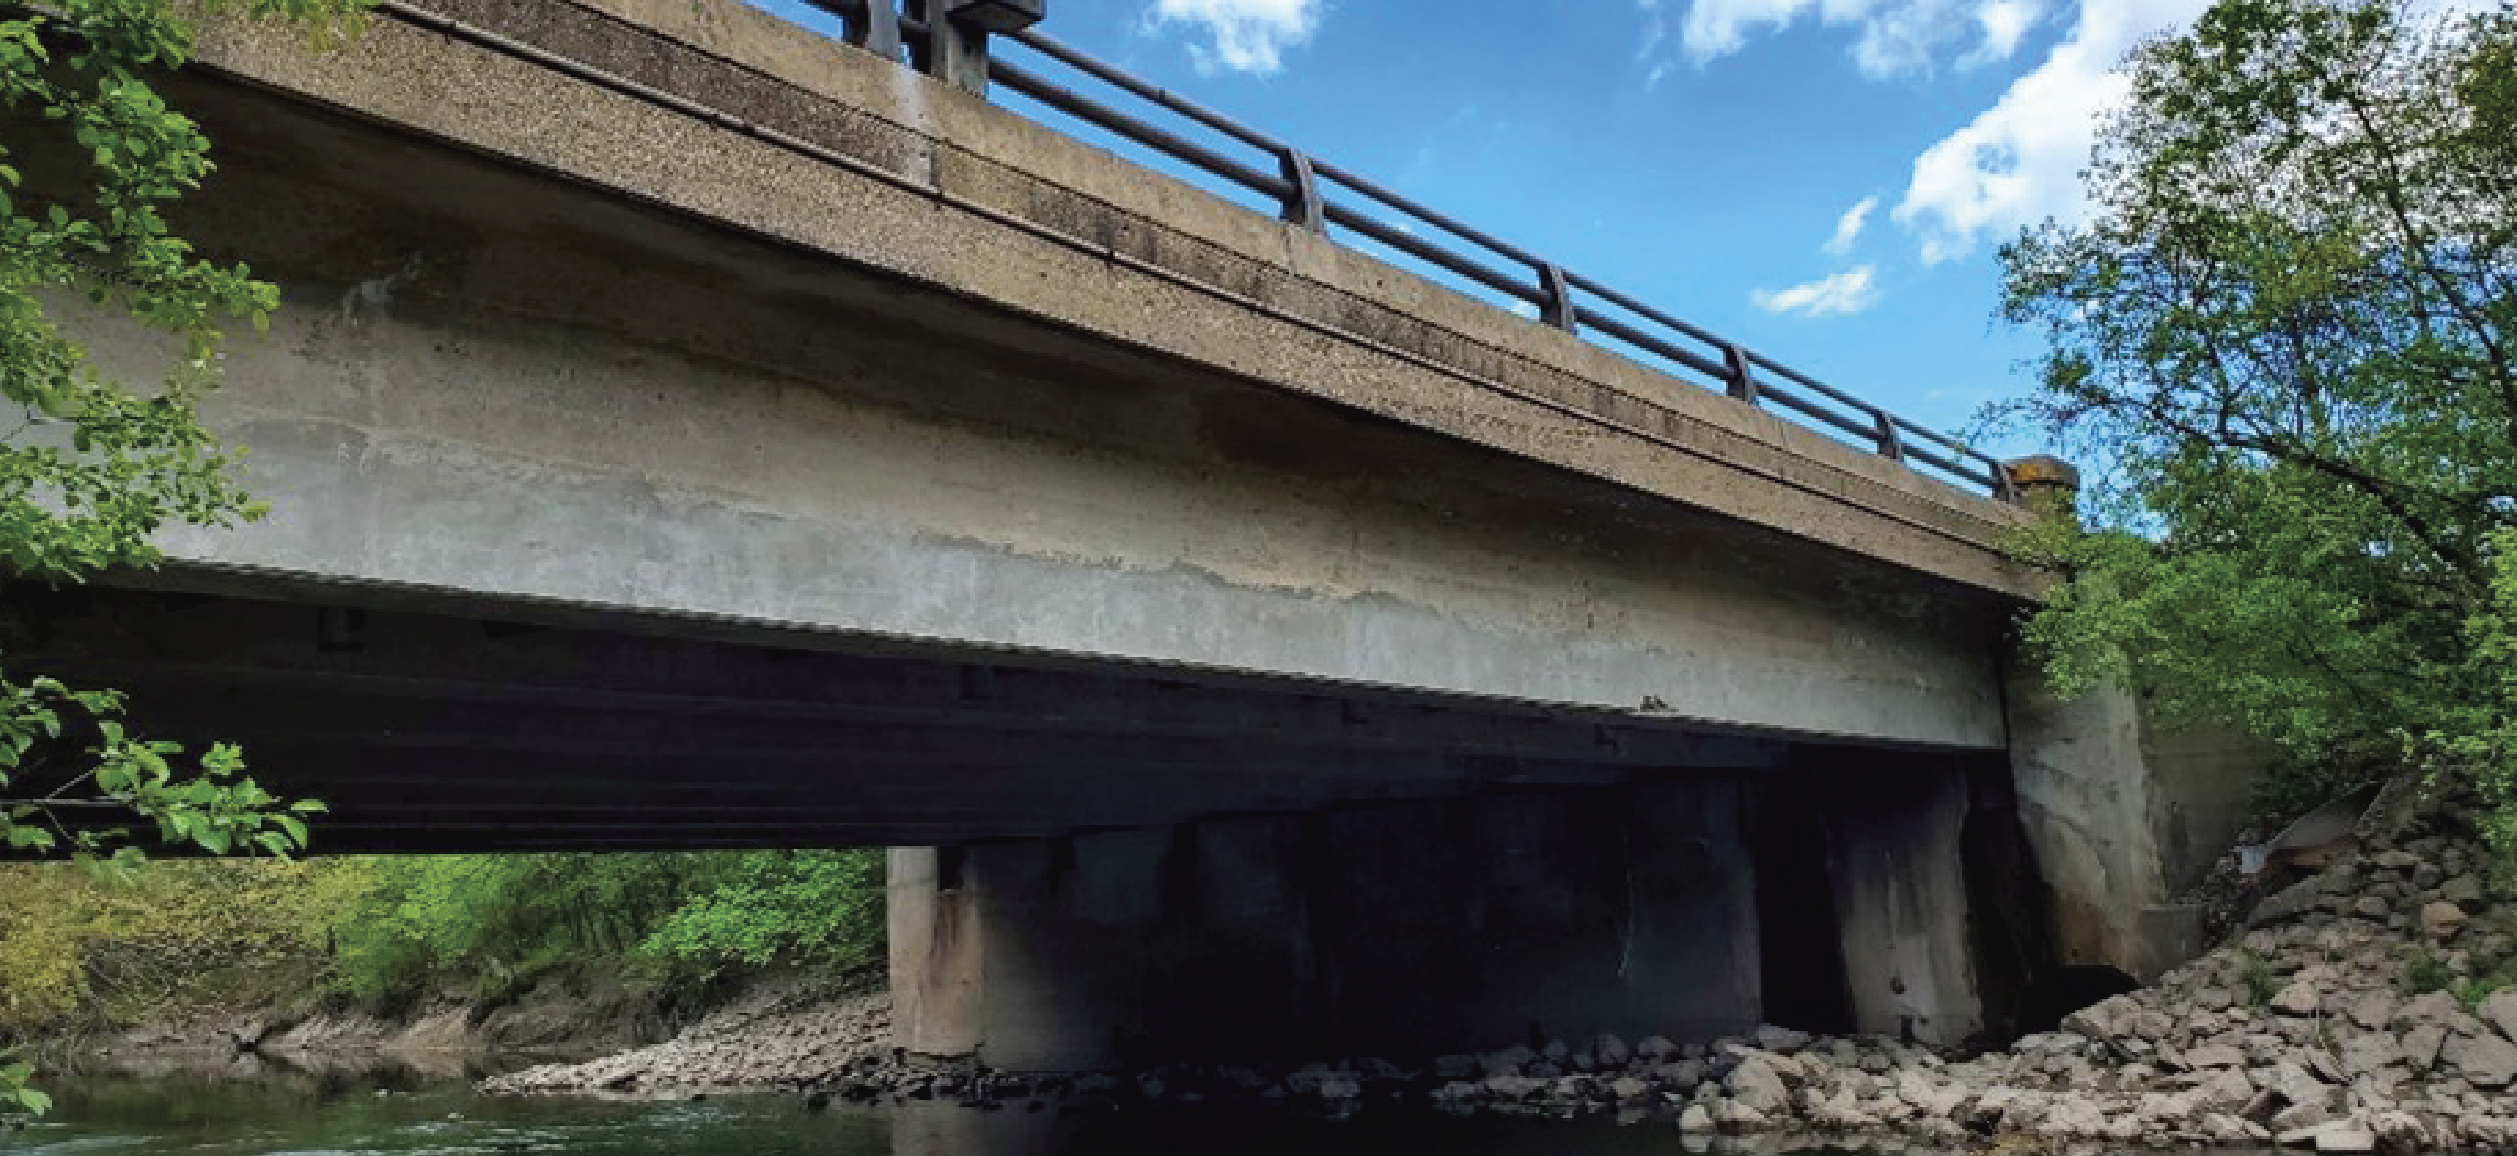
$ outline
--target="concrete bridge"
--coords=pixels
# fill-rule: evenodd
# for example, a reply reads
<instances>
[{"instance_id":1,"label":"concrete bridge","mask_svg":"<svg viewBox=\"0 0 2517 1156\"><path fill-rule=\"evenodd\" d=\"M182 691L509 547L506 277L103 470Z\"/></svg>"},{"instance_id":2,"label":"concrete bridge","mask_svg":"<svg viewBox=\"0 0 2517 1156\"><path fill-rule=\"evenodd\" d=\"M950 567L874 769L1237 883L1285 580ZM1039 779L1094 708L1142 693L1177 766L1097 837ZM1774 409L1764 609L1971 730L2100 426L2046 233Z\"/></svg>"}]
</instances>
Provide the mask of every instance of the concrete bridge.
<instances>
[{"instance_id":1,"label":"concrete bridge","mask_svg":"<svg viewBox=\"0 0 2517 1156\"><path fill-rule=\"evenodd\" d=\"M265 781L332 802L326 851L891 845L893 951L903 1046L1016 1067L1068 1067L1132 1057L1408 1051L1488 1045L1529 1031L1715 1033L1767 1019L1951 1041L2011 1024L2029 987L2071 965L2147 971L2178 946L2168 897L2227 831L2236 784L2221 753L2151 734L2126 700L2050 701L2012 657L2008 622L2037 584L1996 548L2026 514L1967 479L1968 461L1872 409L1801 424L1844 395L1688 328L1654 339L1632 303L1541 263L1531 321L1340 244L1323 225L1365 219L1288 177L1297 213L1256 212L1109 155L875 53L791 27L730 0L436 0L386 7L352 48L310 56L286 33L216 27L175 95L218 143L219 170L178 227L286 286L275 333L234 347L214 422L251 449L249 481L273 515L237 532L166 534L174 565L52 600L19 660L127 688L155 732L242 740ZM99 322L105 361L151 375L165 351ZM1641 336L1639 358L1584 341L1581 330Z\"/></svg>"}]
</instances>

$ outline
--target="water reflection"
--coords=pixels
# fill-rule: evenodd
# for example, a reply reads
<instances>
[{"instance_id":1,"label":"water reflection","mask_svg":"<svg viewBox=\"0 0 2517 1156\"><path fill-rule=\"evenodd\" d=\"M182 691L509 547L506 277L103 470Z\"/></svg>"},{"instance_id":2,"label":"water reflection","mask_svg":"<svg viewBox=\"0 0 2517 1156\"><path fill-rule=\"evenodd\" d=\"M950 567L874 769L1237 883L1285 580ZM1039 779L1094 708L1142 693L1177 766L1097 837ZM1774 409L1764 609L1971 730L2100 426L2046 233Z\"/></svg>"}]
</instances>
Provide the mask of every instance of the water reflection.
<instances>
[{"instance_id":1,"label":"water reflection","mask_svg":"<svg viewBox=\"0 0 2517 1156\"><path fill-rule=\"evenodd\" d=\"M242 1065L211 1057L190 1064L166 1061L61 1077L56 1114L26 1131L0 1138L0 1151L38 1156L109 1153L119 1156L389 1156L497 1156L516 1152L578 1156L1137 1156L1154 1153L1199 1156L1658 1156L1708 1148L1659 1121L1468 1119L1385 1110L1334 1122L1277 1113L1208 1111L1062 1113L1054 1108L983 1111L930 1102L813 1112L796 1096L743 1096L672 1102L481 1097L462 1079L407 1062Z\"/></svg>"}]
</instances>

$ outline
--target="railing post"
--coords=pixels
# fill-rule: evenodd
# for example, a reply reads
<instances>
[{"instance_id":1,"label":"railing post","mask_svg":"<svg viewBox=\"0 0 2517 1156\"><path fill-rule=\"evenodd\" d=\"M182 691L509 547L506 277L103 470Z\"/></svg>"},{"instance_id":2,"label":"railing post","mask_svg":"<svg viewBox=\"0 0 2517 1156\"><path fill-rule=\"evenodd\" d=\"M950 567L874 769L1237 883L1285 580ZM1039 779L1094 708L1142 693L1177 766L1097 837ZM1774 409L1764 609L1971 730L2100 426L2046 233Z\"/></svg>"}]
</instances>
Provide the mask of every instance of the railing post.
<instances>
[{"instance_id":1,"label":"railing post","mask_svg":"<svg viewBox=\"0 0 2517 1156\"><path fill-rule=\"evenodd\" d=\"M1726 384L1729 396L1753 405L1761 404L1751 360L1743 348L1735 344L1725 346L1724 354L1728 377Z\"/></svg>"},{"instance_id":2,"label":"railing post","mask_svg":"<svg viewBox=\"0 0 2517 1156\"><path fill-rule=\"evenodd\" d=\"M1541 319L1547 324L1571 333L1579 333L1578 317L1567 278L1559 266L1550 263L1540 266L1541 287L1545 300L1541 308Z\"/></svg>"},{"instance_id":3,"label":"railing post","mask_svg":"<svg viewBox=\"0 0 2517 1156\"><path fill-rule=\"evenodd\" d=\"M1901 437L1894 420L1888 412L1874 407L1872 411L1876 432L1877 452L1892 461L1903 462L1905 457Z\"/></svg>"},{"instance_id":4,"label":"railing post","mask_svg":"<svg viewBox=\"0 0 2517 1156\"><path fill-rule=\"evenodd\" d=\"M987 88L986 32L967 29L950 17L954 0L911 0L922 18L926 29L925 41L915 60L919 69L938 80L976 95L984 96Z\"/></svg>"},{"instance_id":5,"label":"railing post","mask_svg":"<svg viewBox=\"0 0 2517 1156\"><path fill-rule=\"evenodd\" d=\"M1014 33L1035 24L1045 12L1045 0L909 0L927 29L917 66L936 79L984 97L988 83L987 41L991 32Z\"/></svg>"},{"instance_id":6,"label":"railing post","mask_svg":"<svg viewBox=\"0 0 2517 1156\"><path fill-rule=\"evenodd\" d=\"M808 0L813 6L838 17L842 25L842 39L847 43L867 50L894 62L898 62L900 44L897 0Z\"/></svg>"},{"instance_id":7,"label":"railing post","mask_svg":"<svg viewBox=\"0 0 2517 1156\"><path fill-rule=\"evenodd\" d=\"M858 17L849 23L857 45L887 60L896 62L901 58L902 42L900 34L898 0L863 0Z\"/></svg>"},{"instance_id":8,"label":"railing post","mask_svg":"<svg viewBox=\"0 0 2517 1156\"><path fill-rule=\"evenodd\" d=\"M1324 233L1326 229L1325 208L1309 158L1297 150L1286 148L1279 155L1281 173L1288 186L1281 216L1287 222L1296 224L1314 233Z\"/></svg>"}]
</instances>

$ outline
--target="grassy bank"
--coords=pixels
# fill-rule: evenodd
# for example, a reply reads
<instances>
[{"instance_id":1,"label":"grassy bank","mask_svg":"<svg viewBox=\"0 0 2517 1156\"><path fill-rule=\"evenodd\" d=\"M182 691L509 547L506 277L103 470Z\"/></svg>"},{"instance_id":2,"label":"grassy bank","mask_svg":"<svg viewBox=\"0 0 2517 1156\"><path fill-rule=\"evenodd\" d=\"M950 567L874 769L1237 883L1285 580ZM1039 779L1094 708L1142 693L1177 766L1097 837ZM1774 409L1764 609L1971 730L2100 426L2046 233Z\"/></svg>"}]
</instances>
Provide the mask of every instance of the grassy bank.
<instances>
[{"instance_id":1,"label":"grassy bank","mask_svg":"<svg viewBox=\"0 0 2517 1156\"><path fill-rule=\"evenodd\" d=\"M130 871L35 863L0 870L0 1039L98 1032L218 1010L352 1008L390 1015L424 1000L446 998L492 1008L556 973L598 974L669 999L698 996L727 979L774 965L845 969L871 964L882 952L880 851L398 857L153 863Z\"/></svg>"}]
</instances>

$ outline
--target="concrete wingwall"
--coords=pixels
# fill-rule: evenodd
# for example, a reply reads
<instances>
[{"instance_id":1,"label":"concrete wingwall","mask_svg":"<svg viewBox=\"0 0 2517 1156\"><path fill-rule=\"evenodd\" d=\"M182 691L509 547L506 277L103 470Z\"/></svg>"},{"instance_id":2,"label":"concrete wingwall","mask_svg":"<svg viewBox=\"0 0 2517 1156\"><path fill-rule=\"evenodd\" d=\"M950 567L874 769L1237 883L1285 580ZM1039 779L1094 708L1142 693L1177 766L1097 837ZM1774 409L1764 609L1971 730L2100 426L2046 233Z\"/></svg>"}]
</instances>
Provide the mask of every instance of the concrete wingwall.
<instances>
[{"instance_id":1,"label":"concrete wingwall","mask_svg":"<svg viewBox=\"0 0 2517 1156\"><path fill-rule=\"evenodd\" d=\"M2269 756L2265 749L2221 728L2165 728L2146 718L2136 697L2120 687L2100 686L2066 700L2044 684L2042 673L2016 656L2007 678L2012 776L2023 829L2051 902L2051 954L2056 965L2107 965L2146 982L2205 948L2201 909L2180 900L2227 850L2247 817L2248 787Z\"/></svg>"}]
</instances>

